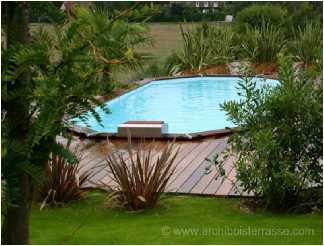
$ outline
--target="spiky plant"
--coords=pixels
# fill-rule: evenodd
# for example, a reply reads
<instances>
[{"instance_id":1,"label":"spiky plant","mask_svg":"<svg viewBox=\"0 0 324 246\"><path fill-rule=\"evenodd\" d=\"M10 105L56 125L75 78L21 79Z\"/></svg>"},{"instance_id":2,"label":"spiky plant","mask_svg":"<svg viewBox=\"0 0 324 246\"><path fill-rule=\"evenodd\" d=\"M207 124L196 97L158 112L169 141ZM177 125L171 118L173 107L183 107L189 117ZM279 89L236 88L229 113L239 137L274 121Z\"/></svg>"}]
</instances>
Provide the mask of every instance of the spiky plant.
<instances>
[{"instance_id":1,"label":"spiky plant","mask_svg":"<svg viewBox=\"0 0 324 246\"><path fill-rule=\"evenodd\" d=\"M183 46L178 55L179 64L176 64L172 67L183 68L181 69L201 70L201 69L212 65L221 64L225 64L231 60L234 56L234 51L235 49L233 44L234 38L234 34L231 28L226 26L220 28L220 27L212 25L204 23L194 28L185 30L180 26L183 42Z\"/></svg>"},{"instance_id":2,"label":"spiky plant","mask_svg":"<svg viewBox=\"0 0 324 246\"><path fill-rule=\"evenodd\" d=\"M199 26L194 29L184 30L182 26L180 26L181 33L183 41L183 47L179 55L182 64L184 68L196 69L200 70L203 67L207 65L207 61L212 51L208 48L206 40L207 38L206 31L204 32L203 26Z\"/></svg>"},{"instance_id":3,"label":"spiky plant","mask_svg":"<svg viewBox=\"0 0 324 246\"><path fill-rule=\"evenodd\" d=\"M241 55L251 61L255 63L275 63L277 60L277 56L284 47L286 43L284 36L281 29L273 26L267 22L263 21L261 25L253 28L251 27L247 27L247 31L243 34L242 39L242 46Z\"/></svg>"},{"instance_id":4,"label":"spiky plant","mask_svg":"<svg viewBox=\"0 0 324 246\"><path fill-rule=\"evenodd\" d=\"M82 153L77 147L73 148L71 146L71 140L69 140L64 147L67 154L69 150L70 157L66 159L66 154L62 153L61 154L51 153L50 157L45 166L45 176L40 186L40 198L42 202L41 209L46 205L57 205L75 200L81 199L83 194L82 185L88 180L91 175L91 170L80 174L80 168L79 163L82 157Z\"/></svg>"},{"instance_id":5,"label":"spiky plant","mask_svg":"<svg viewBox=\"0 0 324 246\"><path fill-rule=\"evenodd\" d=\"M210 28L208 43L212 51L212 55L211 59L213 64L225 64L233 60L236 50L236 48L234 44L234 37L235 35L231 27L227 26L223 26L225 27L214 27Z\"/></svg>"},{"instance_id":6,"label":"spiky plant","mask_svg":"<svg viewBox=\"0 0 324 246\"><path fill-rule=\"evenodd\" d=\"M112 178L117 186L111 187L111 188L116 190L108 196L108 200L109 204L114 203L115 205L125 207L131 210L136 210L148 208L152 208L156 205L168 182L175 170L174 161L179 151L174 148L174 144L167 144L158 156L153 156L153 150L157 147L156 144L150 144L147 149L142 143L136 149L129 145L126 157L117 152L113 152L107 156L107 164L110 169L112 174Z\"/></svg>"},{"instance_id":7,"label":"spiky plant","mask_svg":"<svg viewBox=\"0 0 324 246\"><path fill-rule=\"evenodd\" d=\"M290 47L293 54L297 60L303 63L305 67L320 61L321 56L323 51L322 49L323 45L322 34L322 30L319 24L315 23L309 23L303 28L299 27L295 32L295 40L291 43Z\"/></svg>"}]
</instances>

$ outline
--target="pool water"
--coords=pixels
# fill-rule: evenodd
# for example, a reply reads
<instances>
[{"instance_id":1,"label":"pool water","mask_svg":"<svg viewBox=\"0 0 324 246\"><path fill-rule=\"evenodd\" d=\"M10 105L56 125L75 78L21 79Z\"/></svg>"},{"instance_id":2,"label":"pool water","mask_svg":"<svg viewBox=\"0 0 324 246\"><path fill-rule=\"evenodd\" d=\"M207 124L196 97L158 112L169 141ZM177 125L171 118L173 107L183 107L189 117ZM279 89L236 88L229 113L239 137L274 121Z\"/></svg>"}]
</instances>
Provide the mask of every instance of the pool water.
<instances>
[{"instance_id":1,"label":"pool water","mask_svg":"<svg viewBox=\"0 0 324 246\"><path fill-rule=\"evenodd\" d=\"M188 78L174 79L154 81L105 103L112 114L106 114L99 108L95 109L102 118L102 123L104 127L100 126L91 115L87 122L92 130L100 132L105 132L116 133L118 124L124 123L129 120L151 120L163 121L168 124L168 133L173 133L182 134L220 129L227 127L234 127L234 124L227 119L225 112L221 110L220 105L225 101L239 99L237 85L240 78L236 77L197 77L193 78ZM258 86L265 84L274 85L279 81L267 79L255 78ZM82 127L87 126L77 118L75 124Z\"/></svg>"}]
</instances>

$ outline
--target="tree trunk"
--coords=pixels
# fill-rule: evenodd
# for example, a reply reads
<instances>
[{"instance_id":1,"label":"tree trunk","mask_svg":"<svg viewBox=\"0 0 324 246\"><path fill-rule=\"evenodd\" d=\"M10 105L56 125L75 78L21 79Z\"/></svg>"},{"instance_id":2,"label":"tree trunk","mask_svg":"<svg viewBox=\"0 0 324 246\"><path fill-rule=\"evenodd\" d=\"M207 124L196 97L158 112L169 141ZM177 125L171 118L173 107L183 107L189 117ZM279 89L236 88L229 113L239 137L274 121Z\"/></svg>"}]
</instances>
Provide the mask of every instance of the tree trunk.
<instances>
[{"instance_id":1,"label":"tree trunk","mask_svg":"<svg viewBox=\"0 0 324 246\"><path fill-rule=\"evenodd\" d=\"M19 96L14 96L5 101L3 106L6 112L6 129L7 147L8 151L4 161L5 169L2 173L8 184L9 190L15 190L15 197L9 197L12 201L13 205L9 205L3 221L2 244L28 244L29 232L29 217L32 198L32 186L31 179L27 173L23 171L22 164L28 164L29 160L28 150L26 152L26 143L27 139L29 116L29 103L23 91L28 92L28 74L23 74L20 78L7 84L8 93L17 94ZM28 16L27 11L27 2L5 2L6 17L5 19L7 43L8 49L12 45L20 43L25 43L29 42Z\"/></svg>"},{"instance_id":2,"label":"tree trunk","mask_svg":"<svg viewBox=\"0 0 324 246\"><path fill-rule=\"evenodd\" d=\"M32 193L31 182L30 178L26 173L22 173L20 176L18 181L19 203L14 206L10 206L7 211L3 226L4 234L2 239L4 244L29 244L29 219L32 197Z\"/></svg>"}]
</instances>

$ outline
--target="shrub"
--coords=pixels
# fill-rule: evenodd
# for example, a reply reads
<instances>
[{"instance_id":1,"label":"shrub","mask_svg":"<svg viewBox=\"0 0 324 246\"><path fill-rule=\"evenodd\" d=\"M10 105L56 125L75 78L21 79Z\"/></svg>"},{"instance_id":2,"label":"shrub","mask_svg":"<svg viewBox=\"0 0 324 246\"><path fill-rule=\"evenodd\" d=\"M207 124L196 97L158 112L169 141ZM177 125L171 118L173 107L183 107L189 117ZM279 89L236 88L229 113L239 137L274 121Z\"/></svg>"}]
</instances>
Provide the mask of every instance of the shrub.
<instances>
[{"instance_id":1,"label":"shrub","mask_svg":"<svg viewBox=\"0 0 324 246\"><path fill-rule=\"evenodd\" d=\"M312 64L317 63L320 61L323 50L322 49L323 42L322 39L322 29L319 24L309 23L303 28L298 28L295 32L295 40L291 44L291 50L296 59L301 62L307 67Z\"/></svg>"},{"instance_id":2,"label":"shrub","mask_svg":"<svg viewBox=\"0 0 324 246\"><path fill-rule=\"evenodd\" d=\"M277 56L284 46L286 42L283 34L280 28L277 28L267 22L263 21L260 26L256 27L248 27L246 33L242 35L242 43L241 56L250 60L253 62L258 63L277 62Z\"/></svg>"},{"instance_id":3,"label":"shrub","mask_svg":"<svg viewBox=\"0 0 324 246\"><path fill-rule=\"evenodd\" d=\"M71 141L69 140L64 148L66 149L66 152L61 154L55 153L51 153L50 157L45 166L45 174L44 181L41 183L39 192L40 198L43 202L41 208L47 205L55 205L65 203L82 198L83 192L81 187L88 179L90 175L90 171L84 173L80 175L79 172L79 162L81 158L81 152L76 148L69 153L69 150ZM70 156L67 159L66 153Z\"/></svg>"},{"instance_id":4,"label":"shrub","mask_svg":"<svg viewBox=\"0 0 324 246\"><path fill-rule=\"evenodd\" d=\"M107 164L111 171L113 179L117 185L117 191L113 192L108 198L109 205L116 206L121 206L131 210L136 210L148 208L153 208L157 203L169 180L175 169L173 164L178 152L174 150L173 144L165 146L159 156L153 159L152 153L157 146L153 143L146 149L141 143L136 151L131 145L128 149L128 157L113 152L107 156ZM116 187L110 187L113 189Z\"/></svg>"},{"instance_id":5,"label":"shrub","mask_svg":"<svg viewBox=\"0 0 324 246\"><path fill-rule=\"evenodd\" d=\"M296 3L296 1L291 8L288 8L289 12L289 15L286 21L287 36L291 38L293 33L294 32L291 32L292 29L303 28L310 22L322 22L321 19L321 14L322 10L320 11L316 11L310 2L300 2Z\"/></svg>"},{"instance_id":6,"label":"shrub","mask_svg":"<svg viewBox=\"0 0 324 246\"><path fill-rule=\"evenodd\" d=\"M177 65L183 69L200 70L205 67L212 65L219 64L224 64L231 60L234 56L234 45L233 47L234 34L231 28L226 26L221 27L209 25L205 23L192 29L184 30L181 26L181 32L183 40L183 46L182 50L178 54L178 59L180 60L180 64Z\"/></svg>"},{"instance_id":7,"label":"shrub","mask_svg":"<svg viewBox=\"0 0 324 246\"><path fill-rule=\"evenodd\" d=\"M243 10L238 13L235 19L234 26L235 30L239 33L244 33L249 28L255 28L260 26L264 21L267 23L271 23L274 27L278 28L282 27L285 22L285 19L287 14L285 9L279 6L267 5L253 5L243 9Z\"/></svg>"},{"instance_id":8,"label":"shrub","mask_svg":"<svg viewBox=\"0 0 324 246\"><path fill-rule=\"evenodd\" d=\"M256 196L261 196L268 208L279 210L300 206L305 202L312 206L317 203L321 203L321 197L314 204L301 198L306 190L311 187L322 187L322 158L323 146L322 137L323 132L322 111L322 88L314 85L313 81L302 75L295 77L292 62L289 58L283 58L279 73L280 84L274 88L265 87L257 88L255 82L248 76L238 83L243 97L240 101L226 101L222 106L231 121L241 128L240 132L233 134L230 139L233 148L238 154L238 160L235 165L237 170L237 178L245 192L254 192Z\"/></svg>"}]
</instances>

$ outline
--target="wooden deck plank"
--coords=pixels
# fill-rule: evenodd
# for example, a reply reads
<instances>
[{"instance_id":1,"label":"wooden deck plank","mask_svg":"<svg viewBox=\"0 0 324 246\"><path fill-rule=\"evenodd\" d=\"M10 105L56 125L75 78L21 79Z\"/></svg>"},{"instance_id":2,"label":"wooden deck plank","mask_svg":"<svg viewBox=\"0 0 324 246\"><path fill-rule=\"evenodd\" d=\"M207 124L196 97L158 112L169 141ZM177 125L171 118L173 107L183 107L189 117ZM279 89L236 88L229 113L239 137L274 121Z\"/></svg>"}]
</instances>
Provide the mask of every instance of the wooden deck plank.
<instances>
[{"instance_id":1,"label":"wooden deck plank","mask_svg":"<svg viewBox=\"0 0 324 246\"><path fill-rule=\"evenodd\" d=\"M178 192L185 193L191 193L192 190L195 186L206 174L205 175L206 166L210 164L206 159L206 158L210 160L211 159L216 155L214 154L220 154L225 148L227 143L226 139L219 139L214 141L215 145L214 149L213 149L209 155L207 155L201 163L191 175L187 179L184 183L178 190Z\"/></svg>"},{"instance_id":2,"label":"wooden deck plank","mask_svg":"<svg viewBox=\"0 0 324 246\"><path fill-rule=\"evenodd\" d=\"M207 174L204 173L204 174L201 178L192 189L190 192L190 193L197 194L202 194L203 192L207 187L213 180L213 179L217 177L218 173L218 171L216 168L212 167L211 172ZM222 158L224 154L223 151L226 146L227 142L227 138L221 140L223 141L222 143L219 147L219 157ZM206 162L205 162L204 170L208 165L209 167L210 163ZM204 171L205 173L205 170Z\"/></svg>"},{"instance_id":3,"label":"wooden deck plank","mask_svg":"<svg viewBox=\"0 0 324 246\"><path fill-rule=\"evenodd\" d=\"M210 194L215 194L217 190L218 190L221 185L223 181L223 178L219 176L219 173L216 173L216 174L207 185L205 189L202 192L202 194L207 194L212 195ZM223 167L226 173L229 173L233 167L232 163L234 159L234 158L230 156L224 163L224 165Z\"/></svg>"},{"instance_id":4,"label":"wooden deck plank","mask_svg":"<svg viewBox=\"0 0 324 246\"><path fill-rule=\"evenodd\" d=\"M171 182L169 187L167 187L171 190L177 191L178 193L178 189L182 186L185 181L205 158L212 150L214 148L214 144L212 141L208 141L202 148L194 157L189 159L190 160L183 165L182 164L182 169L177 172L175 177L174 178L173 182Z\"/></svg>"},{"instance_id":5,"label":"wooden deck plank","mask_svg":"<svg viewBox=\"0 0 324 246\"><path fill-rule=\"evenodd\" d=\"M236 171L233 167L230 172L226 178L227 179L224 179L221 185L217 191L216 190L215 195L229 195L230 192L233 187L233 182L236 175Z\"/></svg>"},{"instance_id":6,"label":"wooden deck plank","mask_svg":"<svg viewBox=\"0 0 324 246\"><path fill-rule=\"evenodd\" d=\"M176 168L168 183L166 187L167 190L170 191L170 186L174 183L177 178L190 162L208 145L208 142L198 142L197 144L196 142L192 150L185 155L184 155L182 159L175 163Z\"/></svg>"},{"instance_id":7,"label":"wooden deck plank","mask_svg":"<svg viewBox=\"0 0 324 246\"><path fill-rule=\"evenodd\" d=\"M200 163L197 162L193 164L195 164L195 168L193 170L190 175L183 174L186 176L186 179L176 192L184 193L188 193L196 183L197 182L198 182L201 177L202 173L203 174L204 168L203 166L206 160L206 158L210 157L215 150L216 150L218 146L221 142L219 140L217 141L213 141L213 143L210 148L210 152L207 154L205 154L203 159L202 159Z\"/></svg>"}]
</instances>

